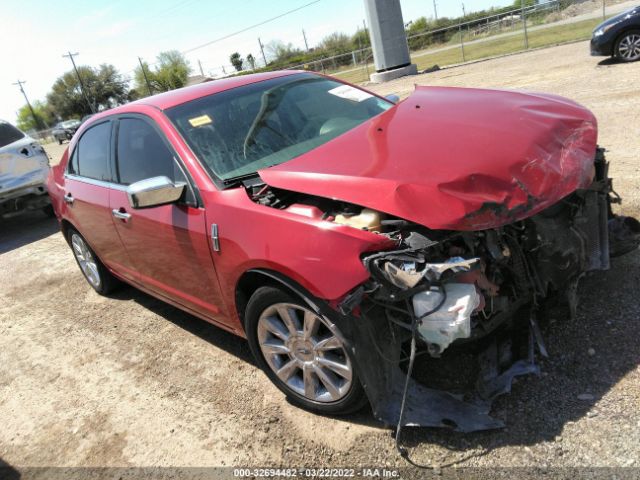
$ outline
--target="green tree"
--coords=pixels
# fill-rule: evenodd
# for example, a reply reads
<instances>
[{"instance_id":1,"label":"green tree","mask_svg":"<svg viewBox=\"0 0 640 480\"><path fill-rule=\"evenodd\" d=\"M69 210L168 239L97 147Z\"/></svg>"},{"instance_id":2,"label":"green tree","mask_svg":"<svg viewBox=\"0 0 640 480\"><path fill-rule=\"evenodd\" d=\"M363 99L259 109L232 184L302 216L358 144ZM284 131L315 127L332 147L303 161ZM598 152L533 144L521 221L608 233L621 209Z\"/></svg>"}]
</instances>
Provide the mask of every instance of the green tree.
<instances>
[{"instance_id":1,"label":"green tree","mask_svg":"<svg viewBox=\"0 0 640 480\"><path fill-rule=\"evenodd\" d=\"M256 61L253 55L251 53L247 55L246 60L249 65L251 69L251 70L255 70L256 66Z\"/></svg>"},{"instance_id":2,"label":"green tree","mask_svg":"<svg viewBox=\"0 0 640 480\"><path fill-rule=\"evenodd\" d=\"M31 110L26 104L18 110L17 117L17 127L24 131L37 130L51 126L55 123L55 119L48 105L40 101L34 101L32 105L36 118L32 114Z\"/></svg>"},{"instance_id":3,"label":"green tree","mask_svg":"<svg viewBox=\"0 0 640 480\"><path fill-rule=\"evenodd\" d=\"M296 48L290 43L285 44L285 43L279 40L273 40L265 46L270 58L270 63L281 64L294 57L302 55L302 51Z\"/></svg>"},{"instance_id":4,"label":"green tree","mask_svg":"<svg viewBox=\"0 0 640 480\"><path fill-rule=\"evenodd\" d=\"M351 38L347 35L341 32L335 32L323 38L322 42L320 43L319 48L325 51L328 56L335 55L348 52L352 50Z\"/></svg>"},{"instance_id":5,"label":"green tree","mask_svg":"<svg viewBox=\"0 0 640 480\"><path fill-rule=\"evenodd\" d=\"M239 72L243 70L243 60L239 52L234 52L234 53L230 55L229 59L234 68Z\"/></svg>"},{"instance_id":6,"label":"green tree","mask_svg":"<svg viewBox=\"0 0 640 480\"><path fill-rule=\"evenodd\" d=\"M103 64L97 70L87 66L79 66L78 71L83 83L88 100L84 98L76 73L72 70L65 73L55 81L50 92L47 96L47 102L54 113L63 119L72 118L79 118L92 112L88 102L90 102L97 111L111 108L128 101L128 91L127 82L113 65Z\"/></svg>"},{"instance_id":7,"label":"green tree","mask_svg":"<svg viewBox=\"0 0 640 480\"><path fill-rule=\"evenodd\" d=\"M150 68L148 62L144 61L142 63L142 68L138 67L134 70L134 75L133 80L134 86L129 93L136 98L141 98L154 93L153 86L155 82L154 72ZM147 79L149 80L149 84L147 84ZM144 68L144 71L141 69Z\"/></svg>"},{"instance_id":8,"label":"green tree","mask_svg":"<svg viewBox=\"0 0 640 480\"><path fill-rule=\"evenodd\" d=\"M160 53L157 57L158 65L155 72L155 79L159 91L167 91L179 88L185 86L189 75L192 69L190 68L189 63L186 59L180 52L174 50Z\"/></svg>"},{"instance_id":9,"label":"green tree","mask_svg":"<svg viewBox=\"0 0 640 480\"><path fill-rule=\"evenodd\" d=\"M186 58L178 51L173 50L171 51L161 52L156 59L155 68L151 69L147 62L142 62L144 73L140 66L135 69L134 74L134 86L135 94L138 98L143 97L148 95L148 90L144 74L145 72L151 86L153 93L163 92L179 88L185 86L189 75L192 70Z\"/></svg>"},{"instance_id":10,"label":"green tree","mask_svg":"<svg viewBox=\"0 0 640 480\"><path fill-rule=\"evenodd\" d=\"M352 49L360 49L368 47L371 45L368 29L367 30L363 29L359 29L351 36L351 45Z\"/></svg>"}]
</instances>

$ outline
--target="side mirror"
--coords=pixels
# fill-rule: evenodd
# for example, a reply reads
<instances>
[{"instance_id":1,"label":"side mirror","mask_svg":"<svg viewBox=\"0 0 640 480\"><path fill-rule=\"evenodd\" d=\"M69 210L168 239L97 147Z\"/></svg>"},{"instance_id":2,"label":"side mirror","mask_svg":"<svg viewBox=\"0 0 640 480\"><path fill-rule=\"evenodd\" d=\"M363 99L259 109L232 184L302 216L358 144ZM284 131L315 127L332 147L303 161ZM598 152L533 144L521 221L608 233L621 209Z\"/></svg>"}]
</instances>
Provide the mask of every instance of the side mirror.
<instances>
[{"instance_id":1,"label":"side mirror","mask_svg":"<svg viewBox=\"0 0 640 480\"><path fill-rule=\"evenodd\" d=\"M186 187L186 183L180 183L174 184L167 176L159 176L135 182L127 187L127 193L131 207L136 209L153 207L172 203L176 202L182 195Z\"/></svg>"},{"instance_id":2,"label":"side mirror","mask_svg":"<svg viewBox=\"0 0 640 480\"><path fill-rule=\"evenodd\" d=\"M400 97L396 94L392 94L385 96L385 99L395 104L396 104L400 101Z\"/></svg>"}]
</instances>

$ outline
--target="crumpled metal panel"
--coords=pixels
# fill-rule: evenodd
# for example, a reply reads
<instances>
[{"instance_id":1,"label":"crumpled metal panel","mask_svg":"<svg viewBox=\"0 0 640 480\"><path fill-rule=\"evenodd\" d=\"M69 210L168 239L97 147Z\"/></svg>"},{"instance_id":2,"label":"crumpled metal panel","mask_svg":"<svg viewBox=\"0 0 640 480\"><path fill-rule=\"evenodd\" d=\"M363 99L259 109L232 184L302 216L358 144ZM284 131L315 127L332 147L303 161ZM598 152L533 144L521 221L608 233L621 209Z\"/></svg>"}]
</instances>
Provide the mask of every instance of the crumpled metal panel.
<instances>
[{"instance_id":1,"label":"crumpled metal panel","mask_svg":"<svg viewBox=\"0 0 640 480\"><path fill-rule=\"evenodd\" d=\"M0 200L12 197L12 193L18 190L31 186L45 184L49 169L47 156L42 152L36 150L30 145L35 141L27 136L26 138L1 148L0 149Z\"/></svg>"},{"instance_id":2,"label":"crumpled metal panel","mask_svg":"<svg viewBox=\"0 0 640 480\"><path fill-rule=\"evenodd\" d=\"M295 159L259 172L264 181L271 186L349 202L377 210L436 229L479 230L496 227L526 218L550 206L577 189L588 187L592 180L597 140L597 121L590 111L574 102L558 96L508 91L440 87L417 87L412 95L391 109L319 147Z\"/></svg>"}]
</instances>

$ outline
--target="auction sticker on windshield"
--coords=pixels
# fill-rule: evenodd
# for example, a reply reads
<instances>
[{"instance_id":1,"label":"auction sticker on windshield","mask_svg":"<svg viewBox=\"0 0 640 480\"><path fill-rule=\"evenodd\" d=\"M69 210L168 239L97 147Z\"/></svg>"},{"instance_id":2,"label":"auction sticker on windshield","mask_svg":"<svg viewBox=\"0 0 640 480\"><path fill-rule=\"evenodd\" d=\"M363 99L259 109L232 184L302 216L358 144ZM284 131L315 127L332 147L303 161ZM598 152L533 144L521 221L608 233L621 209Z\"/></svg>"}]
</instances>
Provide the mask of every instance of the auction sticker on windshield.
<instances>
[{"instance_id":1,"label":"auction sticker on windshield","mask_svg":"<svg viewBox=\"0 0 640 480\"><path fill-rule=\"evenodd\" d=\"M190 123L192 127L197 127L205 125L212 123L212 119L207 115L206 114L190 119L189 120L189 124Z\"/></svg>"},{"instance_id":2,"label":"auction sticker on windshield","mask_svg":"<svg viewBox=\"0 0 640 480\"><path fill-rule=\"evenodd\" d=\"M353 87L348 85L343 85L332 89L327 92L331 94L352 101L361 102L374 96L367 92Z\"/></svg>"}]
</instances>

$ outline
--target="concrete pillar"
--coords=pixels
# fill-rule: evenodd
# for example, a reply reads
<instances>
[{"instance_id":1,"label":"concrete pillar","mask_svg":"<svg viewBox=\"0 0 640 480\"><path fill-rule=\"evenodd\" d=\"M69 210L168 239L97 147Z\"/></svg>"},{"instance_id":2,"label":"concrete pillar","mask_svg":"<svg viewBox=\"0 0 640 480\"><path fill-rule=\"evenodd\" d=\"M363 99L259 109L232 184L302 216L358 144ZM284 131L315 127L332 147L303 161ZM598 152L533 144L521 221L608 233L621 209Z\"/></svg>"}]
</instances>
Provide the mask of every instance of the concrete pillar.
<instances>
[{"instance_id":1,"label":"concrete pillar","mask_svg":"<svg viewBox=\"0 0 640 480\"><path fill-rule=\"evenodd\" d=\"M370 75L371 82L383 82L404 76L417 73L417 66L411 62L404 26L400 4L400 0L364 0L372 46L376 72Z\"/></svg>"}]
</instances>

